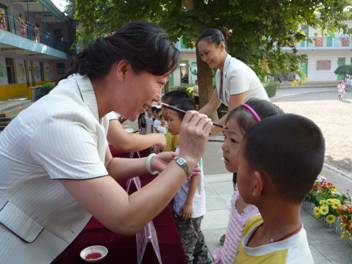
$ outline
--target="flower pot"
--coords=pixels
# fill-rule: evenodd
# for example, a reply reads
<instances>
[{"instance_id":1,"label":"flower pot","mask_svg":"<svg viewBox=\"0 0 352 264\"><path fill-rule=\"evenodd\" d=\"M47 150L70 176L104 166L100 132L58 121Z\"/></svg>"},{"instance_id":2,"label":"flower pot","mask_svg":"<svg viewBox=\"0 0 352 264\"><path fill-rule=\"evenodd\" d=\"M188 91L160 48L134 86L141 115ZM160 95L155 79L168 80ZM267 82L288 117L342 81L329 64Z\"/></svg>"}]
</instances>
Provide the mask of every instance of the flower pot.
<instances>
[{"instance_id":1,"label":"flower pot","mask_svg":"<svg viewBox=\"0 0 352 264\"><path fill-rule=\"evenodd\" d=\"M322 224L327 228L331 230L335 230L336 228L335 224L336 222L332 224L327 223L325 219L325 216L324 216L319 219Z\"/></svg>"},{"instance_id":2,"label":"flower pot","mask_svg":"<svg viewBox=\"0 0 352 264\"><path fill-rule=\"evenodd\" d=\"M302 205L302 208L306 211L311 215L313 215L313 209L315 206L315 204L311 202L307 201L304 201Z\"/></svg>"}]
</instances>

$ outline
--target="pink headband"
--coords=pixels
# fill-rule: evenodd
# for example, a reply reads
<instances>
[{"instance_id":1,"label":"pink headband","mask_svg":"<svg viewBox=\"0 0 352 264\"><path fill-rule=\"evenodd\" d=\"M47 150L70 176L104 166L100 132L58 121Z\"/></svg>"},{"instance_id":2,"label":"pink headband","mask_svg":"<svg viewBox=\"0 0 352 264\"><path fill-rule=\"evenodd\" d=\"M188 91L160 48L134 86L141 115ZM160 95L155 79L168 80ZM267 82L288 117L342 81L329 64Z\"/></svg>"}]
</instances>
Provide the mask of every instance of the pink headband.
<instances>
[{"instance_id":1,"label":"pink headband","mask_svg":"<svg viewBox=\"0 0 352 264\"><path fill-rule=\"evenodd\" d=\"M250 105L246 104L242 104L241 106L242 106L248 110L250 112L257 122L260 122L262 120L258 114Z\"/></svg>"}]
</instances>

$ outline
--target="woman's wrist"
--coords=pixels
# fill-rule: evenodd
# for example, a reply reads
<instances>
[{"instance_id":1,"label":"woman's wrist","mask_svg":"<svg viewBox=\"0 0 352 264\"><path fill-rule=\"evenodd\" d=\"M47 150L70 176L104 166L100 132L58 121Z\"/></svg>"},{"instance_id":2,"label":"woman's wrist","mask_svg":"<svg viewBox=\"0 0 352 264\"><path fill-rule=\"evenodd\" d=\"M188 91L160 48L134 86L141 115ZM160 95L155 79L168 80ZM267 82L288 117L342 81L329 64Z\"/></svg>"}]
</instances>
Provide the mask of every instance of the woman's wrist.
<instances>
[{"instance_id":1,"label":"woman's wrist","mask_svg":"<svg viewBox=\"0 0 352 264\"><path fill-rule=\"evenodd\" d=\"M155 175L159 173L158 171L153 171L152 163L154 158L156 154L155 153L151 153L151 155L150 153L146 159L146 164L145 162L147 172L152 175Z\"/></svg>"}]
</instances>

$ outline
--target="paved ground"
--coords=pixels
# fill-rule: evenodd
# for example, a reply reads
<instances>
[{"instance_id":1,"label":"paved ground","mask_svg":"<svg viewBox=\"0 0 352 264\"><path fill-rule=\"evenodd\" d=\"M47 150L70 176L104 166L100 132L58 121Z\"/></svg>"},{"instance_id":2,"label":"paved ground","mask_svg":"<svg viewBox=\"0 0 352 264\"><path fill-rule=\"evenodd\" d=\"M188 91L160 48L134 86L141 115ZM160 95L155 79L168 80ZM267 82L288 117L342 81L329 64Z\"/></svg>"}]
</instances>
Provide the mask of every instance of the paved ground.
<instances>
[{"instance_id":1,"label":"paved ground","mask_svg":"<svg viewBox=\"0 0 352 264\"><path fill-rule=\"evenodd\" d=\"M326 159L327 163L324 167L322 174L335 184L340 191L352 190L351 162L352 152L352 145L347 133L352 133L352 115L348 113L352 110L352 104L339 102L336 99L336 90L324 88L320 89L302 89L294 88L292 89L280 89L273 101L278 104L287 112L292 112L304 115L314 120L321 128L325 136L327 144L327 154ZM224 233L227 225L231 194L232 190L231 174L227 173L221 160L222 154L220 142L210 142L207 147L206 153L204 159L206 176L207 212L202 225L208 246L211 250L220 245L218 242L220 236ZM302 210L302 218L308 234L308 238L312 253L316 263L323 264L352 264L352 243L340 240L337 234L323 226L321 223ZM352 98L351 93L346 96L349 100Z\"/></svg>"},{"instance_id":2,"label":"paved ground","mask_svg":"<svg viewBox=\"0 0 352 264\"><path fill-rule=\"evenodd\" d=\"M286 111L303 115L312 119L319 125L322 130L326 140L326 162L331 165L343 171L348 174L352 172L352 92L346 93L345 99L343 102L336 100L336 88L332 89L320 89L312 92L312 89L304 89L295 91L300 94L286 96L288 92L292 93L292 91L287 91L287 89L279 90L278 95L272 100Z\"/></svg>"}]
</instances>

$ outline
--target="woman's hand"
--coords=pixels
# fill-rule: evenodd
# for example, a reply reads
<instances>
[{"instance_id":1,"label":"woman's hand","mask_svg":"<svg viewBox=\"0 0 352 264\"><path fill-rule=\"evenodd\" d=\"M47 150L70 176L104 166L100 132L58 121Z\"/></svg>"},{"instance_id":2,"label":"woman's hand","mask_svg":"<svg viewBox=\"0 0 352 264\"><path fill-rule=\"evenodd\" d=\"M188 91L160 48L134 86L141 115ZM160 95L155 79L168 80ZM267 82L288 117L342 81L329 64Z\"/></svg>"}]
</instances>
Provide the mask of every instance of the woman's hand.
<instances>
[{"instance_id":1,"label":"woman's hand","mask_svg":"<svg viewBox=\"0 0 352 264\"><path fill-rule=\"evenodd\" d=\"M181 124L180 135L180 146L179 155L186 159L188 162L189 167L193 170L194 167L202 156L204 152L206 143L207 143L209 134L211 130L212 126L212 121L207 116L196 111L188 111L184 117Z\"/></svg>"},{"instance_id":2,"label":"woman's hand","mask_svg":"<svg viewBox=\"0 0 352 264\"><path fill-rule=\"evenodd\" d=\"M156 138L157 136L157 141L156 145L160 151L164 149L166 145L167 144L165 135L160 133L161 134L155 134Z\"/></svg>"},{"instance_id":3,"label":"woman's hand","mask_svg":"<svg viewBox=\"0 0 352 264\"><path fill-rule=\"evenodd\" d=\"M176 154L175 152L161 152L163 153L159 153L153 157L152 162L152 170L154 171L158 171L160 172L164 170L168 164L170 162L175 158Z\"/></svg>"},{"instance_id":4,"label":"woman's hand","mask_svg":"<svg viewBox=\"0 0 352 264\"><path fill-rule=\"evenodd\" d=\"M192 216L192 203L185 203L182 209L181 210L181 214L182 218L187 219L191 218Z\"/></svg>"}]
</instances>

